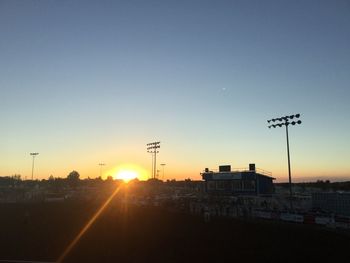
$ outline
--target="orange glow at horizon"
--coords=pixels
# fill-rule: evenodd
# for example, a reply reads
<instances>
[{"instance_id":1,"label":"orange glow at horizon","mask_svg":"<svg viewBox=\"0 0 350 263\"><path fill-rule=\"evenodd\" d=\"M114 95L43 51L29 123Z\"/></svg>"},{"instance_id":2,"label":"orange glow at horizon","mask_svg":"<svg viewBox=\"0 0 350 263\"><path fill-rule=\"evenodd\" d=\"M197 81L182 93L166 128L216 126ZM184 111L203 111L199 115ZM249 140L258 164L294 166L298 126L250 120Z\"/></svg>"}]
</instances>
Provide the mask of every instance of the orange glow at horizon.
<instances>
[{"instance_id":1,"label":"orange glow at horizon","mask_svg":"<svg viewBox=\"0 0 350 263\"><path fill-rule=\"evenodd\" d=\"M107 172L107 174L111 175L114 179L120 179L126 182L130 182L128 181L138 178L136 179L143 180L147 180L149 176L149 171L148 171L141 167L137 165L133 164L123 164L114 168Z\"/></svg>"},{"instance_id":2,"label":"orange glow at horizon","mask_svg":"<svg viewBox=\"0 0 350 263\"><path fill-rule=\"evenodd\" d=\"M139 176L138 172L130 170L122 170L118 172L114 177L116 179L121 179L126 182L130 182L129 181L139 177Z\"/></svg>"}]
</instances>

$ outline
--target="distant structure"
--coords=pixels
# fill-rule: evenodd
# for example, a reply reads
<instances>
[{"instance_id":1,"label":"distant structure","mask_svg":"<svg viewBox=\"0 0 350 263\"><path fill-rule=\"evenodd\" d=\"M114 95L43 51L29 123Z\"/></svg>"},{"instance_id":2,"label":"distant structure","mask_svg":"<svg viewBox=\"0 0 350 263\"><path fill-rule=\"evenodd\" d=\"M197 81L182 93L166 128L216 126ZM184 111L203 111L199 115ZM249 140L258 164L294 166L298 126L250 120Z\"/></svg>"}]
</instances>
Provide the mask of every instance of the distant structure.
<instances>
[{"instance_id":1,"label":"distant structure","mask_svg":"<svg viewBox=\"0 0 350 263\"><path fill-rule=\"evenodd\" d=\"M254 164L249 164L249 168L232 170L230 165L223 165L219 166L219 171L212 171L207 168L205 170L201 175L205 183L205 190L207 193L229 195L270 195L274 193L273 179L274 180L276 179L271 176L273 173L260 169L256 169Z\"/></svg>"}]
</instances>

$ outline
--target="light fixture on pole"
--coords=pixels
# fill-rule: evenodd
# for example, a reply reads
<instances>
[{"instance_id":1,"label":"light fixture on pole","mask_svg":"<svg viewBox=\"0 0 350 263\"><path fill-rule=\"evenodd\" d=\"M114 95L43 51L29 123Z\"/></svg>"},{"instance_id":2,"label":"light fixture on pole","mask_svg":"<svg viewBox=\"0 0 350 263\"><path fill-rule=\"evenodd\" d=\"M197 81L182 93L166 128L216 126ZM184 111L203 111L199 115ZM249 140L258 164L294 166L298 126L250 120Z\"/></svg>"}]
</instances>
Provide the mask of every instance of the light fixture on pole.
<instances>
[{"instance_id":1,"label":"light fixture on pole","mask_svg":"<svg viewBox=\"0 0 350 263\"><path fill-rule=\"evenodd\" d=\"M154 156L154 157L152 161L154 161L152 174L152 179L155 179L156 177L156 154L160 152L156 149L159 149L160 147L160 142L151 142L153 143L148 143L147 146L147 152L153 154L152 156Z\"/></svg>"},{"instance_id":2,"label":"light fixture on pole","mask_svg":"<svg viewBox=\"0 0 350 263\"><path fill-rule=\"evenodd\" d=\"M100 166L100 177L101 179L102 171L102 167L106 165L105 163L101 163L97 164Z\"/></svg>"},{"instance_id":3,"label":"light fixture on pole","mask_svg":"<svg viewBox=\"0 0 350 263\"><path fill-rule=\"evenodd\" d=\"M167 164L163 163L159 165L163 166L162 167L162 180L164 180L164 166Z\"/></svg>"},{"instance_id":4,"label":"light fixture on pole","mask_svg":"<svg viewBox=\"0 0 350 263\"><path fill-rule=\"evenodd\" d=\"M40 153L34 152L33 152L29 154L33 157L32 164L32 179L33 181L34 169L34 165L35 157Z\"/></svg>"},{"instance_id":5,"label":"light fixture on pole","mask_svg":"<svg viewBox=\"0 0 350 263\"><path fill-rule=\"evenodd\" d=\"M303 122L298 118L300 118L300 114L294 114L296 115L292 115L276 118L274 118L266 121L270 124L267 128L273 128L285 126L286 128L287 151L288 161L288 168L289 180L290 200L290 208L293 209L293 204L292 199L293 195L292 188L291 169L290 161L289 142L288 126L291 125L301 124ZM292 119L296 118L295 119L295 120ZM294 121L289 121L292 120ZM273 124L270 123L272 122Z\"/></svg>"}]
</instances>

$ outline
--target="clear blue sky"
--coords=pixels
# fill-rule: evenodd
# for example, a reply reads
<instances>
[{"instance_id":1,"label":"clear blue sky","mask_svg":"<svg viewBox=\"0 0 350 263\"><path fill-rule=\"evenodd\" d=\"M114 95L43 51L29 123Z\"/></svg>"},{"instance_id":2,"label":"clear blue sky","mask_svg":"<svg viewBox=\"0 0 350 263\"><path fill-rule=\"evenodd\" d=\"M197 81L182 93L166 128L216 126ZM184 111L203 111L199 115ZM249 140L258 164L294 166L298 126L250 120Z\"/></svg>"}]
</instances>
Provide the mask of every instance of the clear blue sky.
<instances>
[{"instance_id":1,"label":"clear blue sky","mask_svg":"<svg viewBox=\"0 0 350 263\"><path fill-rule=\"evenodd\" d=\"M41 152L36 161L36 173L39 178L47 178L50 174L63 177L75 168L84 177L98 175L98 162L107 162L106 170L125 163L135 164L146 170L150 169L151 159L145 148L145 144L154 140L162 141L159 160L167 164L166 169L168 178L199 178L199 172L206 167L215 168L220 164L230 164L234 167L244 167L254 161L258 167L272 171L277 180L284 181L287 175L285 134L283 129L268 130L266 120L288 114L301 113L303 124L290 129L291 151L293 175L301 180L306 177L317 178L325 176L332 180L341 177L350 180L350 48L350 1L330 1L148 1L48 1L8 1L0 0L0 86L1 92L0 115L0 176L18 173L27 178L31 172L30 152Z\"/></svg>"}]
</instances>

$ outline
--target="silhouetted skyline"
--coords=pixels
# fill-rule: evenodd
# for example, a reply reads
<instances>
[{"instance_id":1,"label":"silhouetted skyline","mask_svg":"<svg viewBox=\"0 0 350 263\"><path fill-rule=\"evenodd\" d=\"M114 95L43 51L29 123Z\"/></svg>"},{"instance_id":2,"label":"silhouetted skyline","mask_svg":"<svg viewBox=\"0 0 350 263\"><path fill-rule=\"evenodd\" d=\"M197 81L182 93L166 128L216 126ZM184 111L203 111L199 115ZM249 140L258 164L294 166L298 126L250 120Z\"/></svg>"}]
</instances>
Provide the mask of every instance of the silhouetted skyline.
<instances>
[{"instance_id":1,"label":"silhouetted skyline","mask_svg":"<svg viewBox=\"0 0 350 263\"><path fill-rule=\"evenodd\" d=\"M151 170L151 156L145 152L145 143L161 140L162 148L157 160L166 164L166 178L188 178L199 179L202 169L228 163L237 168L253 161L258 167L271 171L278 181L286 181L288 176L285 137L283 130L268 130L266 119L287 114L302 113L303 125L290 129L290 145L293 180L325 176L331 180L349 175L350 140L348 135L350 114L349 98L350 62L350 5L348 1L309 1L305 2L271 1L188 1L0 1L0 55L1 119L0 176L19 174L29 179L32 170L30 152L40 152L35 162L35 178L66 176L71 170L78 170L83 178L99 176L101 162L107 164L103 169L103 177L107 176L120 166L134 167L149 177Z\"/></svg>"}]
</instances>

